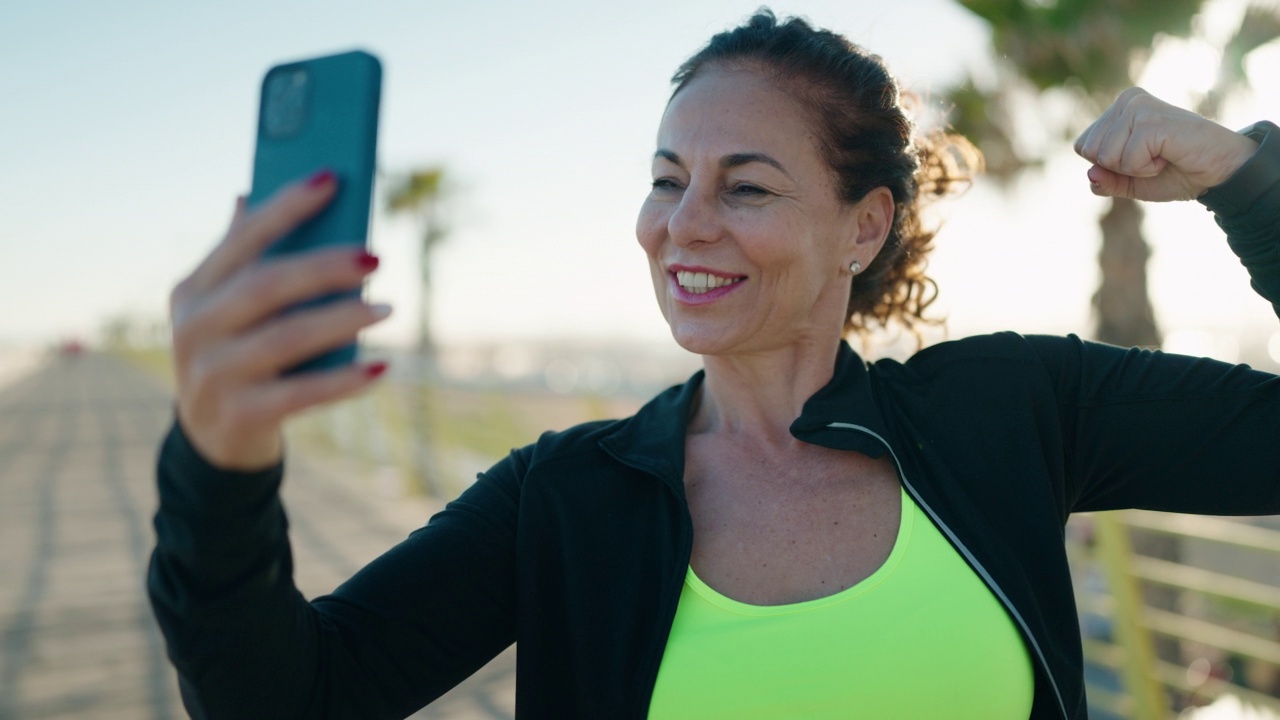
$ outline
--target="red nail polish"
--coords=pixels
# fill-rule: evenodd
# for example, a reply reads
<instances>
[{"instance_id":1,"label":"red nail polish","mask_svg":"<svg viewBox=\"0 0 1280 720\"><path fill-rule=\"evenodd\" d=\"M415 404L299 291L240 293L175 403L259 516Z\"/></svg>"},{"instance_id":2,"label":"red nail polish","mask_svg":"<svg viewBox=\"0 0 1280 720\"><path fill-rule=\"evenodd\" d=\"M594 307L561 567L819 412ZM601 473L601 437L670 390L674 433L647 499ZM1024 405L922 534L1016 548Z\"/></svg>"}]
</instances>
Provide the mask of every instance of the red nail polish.
<instances>
[{"instance_id":1,"label":"red nail polish","mask_svg":"<svg viewBox=\"0 0 1280 720\"><path fill-rule=\"evenodd\" d=\"M310 177L307 181L308 187L316 188L327 184L333 182L336 176L331 170L326 169L317 172Z\"/></svg>"},{"instance_id":2,"label":"red nail polish","mask_svg":"<svg viewBox=\"0 0 1280 720\"><path fill-rule=\"evenodd\" d=\"M361 251L355 258L356 265L362 270L369 272L376 270L380 263L380 259L366 251Z\"/></svg>"},{"instance_id":3,"label":"red nail polish","mask_svg":"<svg viewBox=\"0 0 1280 720\"><path fill-rule=\"evenodd\" d=\"M365 366L364 371L365 376L370 379L379 377L387 370L388 364L384 361L377 361Z\"/></svg>"}]
</instances>

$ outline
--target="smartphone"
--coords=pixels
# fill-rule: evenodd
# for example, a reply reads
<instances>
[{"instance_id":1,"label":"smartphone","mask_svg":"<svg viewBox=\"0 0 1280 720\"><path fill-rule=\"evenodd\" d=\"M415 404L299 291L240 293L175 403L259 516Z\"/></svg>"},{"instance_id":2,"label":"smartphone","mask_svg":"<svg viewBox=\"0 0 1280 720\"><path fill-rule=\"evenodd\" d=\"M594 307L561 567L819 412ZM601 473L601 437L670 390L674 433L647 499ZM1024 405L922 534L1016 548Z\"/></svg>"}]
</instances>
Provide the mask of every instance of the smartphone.
<instances>
[{"instance_id":1,"label":"smartphone","mask_svg":"<svg viewBox=\"0 0 1280 720\"><path fill-rule=\"evenodd\" d=\"M263 259L335 246L364 247L367 243L376 161L377 131L381 90L382 65L375 56L362 50L284 63L268 69L262 82L251 191L247 201L249 208L268 199L280 188L326 168L337 175L337 194L321 212L275 242L262 254ZM353 363L358 352L354 343L309 359L287 370L285 374L323 370ZM360 290L322 296L297 305L286 312L348 298L359 298Z\"/></svg>"}]
</instances>

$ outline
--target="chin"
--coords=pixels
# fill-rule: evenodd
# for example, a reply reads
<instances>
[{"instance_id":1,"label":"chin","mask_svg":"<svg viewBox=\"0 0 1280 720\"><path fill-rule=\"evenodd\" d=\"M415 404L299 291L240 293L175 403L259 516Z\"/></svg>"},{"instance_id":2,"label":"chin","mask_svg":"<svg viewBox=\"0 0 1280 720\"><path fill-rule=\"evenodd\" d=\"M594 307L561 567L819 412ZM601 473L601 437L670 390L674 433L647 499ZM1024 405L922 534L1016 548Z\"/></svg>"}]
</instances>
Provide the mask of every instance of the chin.
<instances>
[{"instance_id":1,"label":"chin","mask_svg":"<svg viewBox=\"0 0 1280 720\"><path fill-rule=\"evenodd\" d=\"M711 354L717 346L716 342L705 334L672 326L670 330L673 338L680 347L689 352L700 355Z\"/></svg>"},{"instance_id":2,"label":"chin","mask_svg":"<svg viewBox=\"0 0 1280 720\"><path fill-rule=\"evenodd\" d=\"M689 352L700 355L720 355L727 354L740 344L723 332L723 328L709 328L696 323L681 323L670 325L671 335L679 346Z\"/></svg>"},{"instance_id":3,"label":"chin","mask_svg":"<svg viewBox=\"0 0 1280 720\"><path fill-rule=\"evenodd\" d=\"M717 346L713 343L709 343L704 340L694 339L683 339L679 336L673 333L673 336L677 344L683 349L691 353L699 355L712 355L721 354L716 351Z\"/></svg>"}]
</instances>

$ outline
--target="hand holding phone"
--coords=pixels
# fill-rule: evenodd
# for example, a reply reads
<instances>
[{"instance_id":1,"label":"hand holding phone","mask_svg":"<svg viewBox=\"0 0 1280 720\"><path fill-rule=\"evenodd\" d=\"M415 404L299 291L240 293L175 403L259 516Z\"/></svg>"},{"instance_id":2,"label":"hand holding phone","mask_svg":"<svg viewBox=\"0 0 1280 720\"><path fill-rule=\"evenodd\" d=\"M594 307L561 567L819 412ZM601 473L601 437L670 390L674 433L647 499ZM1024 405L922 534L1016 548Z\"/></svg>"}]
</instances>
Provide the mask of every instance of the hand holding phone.
<instances>
[{"instance_id":1,"label":"hand holding phone","mask_svg":"<svg viewBox=\"0 0 1280 720\"><path fill-rule=\"evenodd\" d=\"M388 316L390 307L362 302L359 289L378 263L365 249L373 173L377 72L367 70L344 81L340 67L303 61L272 69L263 85L264 99L252 197L238 200L235 214L222 240L190 275L177 284L170 295L178 420L185 436L202 456L217 467L250 472L278 463L282 454L281 427L288 415L363 392L387 368L384 362L352 363L356 334ZM351 93L372 100L373 104L351 101ZM296 372L323 367L325 372ZM285 80L272 80L280 70Z\"/></svg>"},{"instance_id":2,"label":"hand holding phone","mask_svg":"<svg viewBox=\"0 0 1280 720\"><path fill-rule=\"evenodd\" d=\"M254 208L288 184L317 173L331 172L337 183L337 193L326 208L273 243L262 255L263 260L337 246L365 247L367 239L376 162L376 140L380 99L381 65L377 58L366 52L354 51L282 64L271 68L263 78L249 208ZM354 362L358 350L354 343L322 353L287 370L286 374L338 367ZM359 297L359 290L316 297L292 309L303 308Z\"/></svg>"}]
</instances>

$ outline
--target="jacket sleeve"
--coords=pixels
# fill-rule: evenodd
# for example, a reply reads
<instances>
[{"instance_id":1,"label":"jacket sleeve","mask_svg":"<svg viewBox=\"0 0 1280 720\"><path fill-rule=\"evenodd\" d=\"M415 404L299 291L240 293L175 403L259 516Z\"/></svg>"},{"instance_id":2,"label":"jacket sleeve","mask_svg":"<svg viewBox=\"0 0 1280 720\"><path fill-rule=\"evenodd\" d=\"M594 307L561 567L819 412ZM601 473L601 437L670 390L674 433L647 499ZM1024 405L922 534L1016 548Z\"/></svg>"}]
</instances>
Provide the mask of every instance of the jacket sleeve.
<instances>
[{"instance_id":1,"label":"jacket sleeve","mask_svg":"<svg viewBox=\"0 0 1280 720\"><path fill-rule=\"evenodd\" d=\"M423 526L328 595L308 602L294 586L286 517L278 493L284 468L249 474L222 471L210 465L192 448L176 422L161 448L158 464L160 505L154 521L158 543L151 560L147 587L189 712L196 719L404 718L460 682L515 640L515 523L524 456L518 451L480 477L474 485Z\"/></svg>"},{"instance_id":2,"label":"jacket sleeve","mask_svg":"<svg viewBox=\"0 0 1280 720\"><path fill-rule=\"evenodd\" d=\"M1028 337L1028 341L1046 369L1055 393L1064 440L1068 512L1134 507L1188 513L1235 515L1280 514L1280 377L1241 365L1137 349L1124 349L1074 338ZM1252 158L1233 177L1201 198L1227 234L1228 244L1249 271L1253 288L1280 313L1280 139L1273 130Z\"/></svg>"},{"instance_id":3,"label":"jacket sleeve","mask_svg":"<svg viewBox=\"0 0 1280 720\"><path fill-rule=\"evenodd\" d=\"M1280 128L1265 122L1269 129L1262 137L1258 151L1227 181L1203 194L1199 201L1216 214L1215 220L1227 234L1228 243L1249 273L1253 289L1271 303L1276 313L1280 317Z\"/></svg>"}]
</instances>

